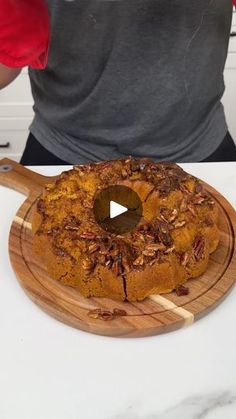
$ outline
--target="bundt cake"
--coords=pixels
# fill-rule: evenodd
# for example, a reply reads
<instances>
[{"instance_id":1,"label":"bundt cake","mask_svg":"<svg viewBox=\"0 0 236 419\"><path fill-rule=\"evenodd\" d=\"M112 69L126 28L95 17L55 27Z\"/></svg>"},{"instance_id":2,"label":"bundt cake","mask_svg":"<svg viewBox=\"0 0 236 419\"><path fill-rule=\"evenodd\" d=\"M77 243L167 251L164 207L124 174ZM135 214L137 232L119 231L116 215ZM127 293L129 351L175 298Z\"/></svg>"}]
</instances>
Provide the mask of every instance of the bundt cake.
<instances>
[{"instance_id":1,"label":"bundt cake","mask_svg":"<svg viewBox=\"0 0 236 419\"><path fill-rule=\"evenodd\" d=\"M182 170L177 164L166 162L154 162L148 158L130 158L77 165L71 170L63 172L54 183L48 184L39 198L34 212L32 225L34 237L33 242L34 249L42 258L51 277L62 284L75 288L84 296L107 297L120 300L139 301L153 294L167 293L178 288L189 279L200 275L206 270L210 253L216 249L219 241L219 231L217 225L218 210L214 200L198 179ZM142 203L142 217L133 230L122 234L116 234L105 230L95 219L93 207L97 194L110 185L123 185L130 188L137 193Z\"/></svg>"}]
</instances>

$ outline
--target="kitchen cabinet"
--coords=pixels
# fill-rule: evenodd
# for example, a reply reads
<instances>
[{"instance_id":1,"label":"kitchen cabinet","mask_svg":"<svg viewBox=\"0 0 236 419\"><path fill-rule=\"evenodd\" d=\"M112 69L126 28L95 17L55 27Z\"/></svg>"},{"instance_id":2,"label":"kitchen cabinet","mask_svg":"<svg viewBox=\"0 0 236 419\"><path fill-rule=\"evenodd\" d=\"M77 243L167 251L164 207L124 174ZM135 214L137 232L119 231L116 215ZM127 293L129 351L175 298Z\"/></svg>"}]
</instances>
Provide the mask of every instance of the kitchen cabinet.
<instances>
[{"instance_id":1,"label":"kitchen cabinet","mask_svg":"<svg viewBox=\"0 0 236 419\"><path fill-rule=\"evenodd\" d=\"M28 128L33 116L33 111L32 107L33 103L27 69L25 68L15 81L9 86L1 91L0 96L0 156L6 156L19 161L21 155L28 135ZM224 74L226 90L222 101L224 106L229 129L233 138L236 140L236 59L236 10L234 10L233 15L231 34L227 59Z\"/></svg>"}]
</instances>

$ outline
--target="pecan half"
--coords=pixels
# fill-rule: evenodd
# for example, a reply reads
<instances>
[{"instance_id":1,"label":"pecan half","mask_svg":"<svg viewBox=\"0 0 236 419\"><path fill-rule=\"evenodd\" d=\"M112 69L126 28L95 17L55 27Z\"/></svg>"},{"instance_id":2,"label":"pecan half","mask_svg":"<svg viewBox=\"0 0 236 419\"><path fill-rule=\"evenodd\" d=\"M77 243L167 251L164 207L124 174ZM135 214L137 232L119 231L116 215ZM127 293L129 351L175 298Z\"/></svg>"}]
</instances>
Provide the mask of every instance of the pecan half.
<instances>
[{"instance_id":1,"label":"pecan half","mask_svg":"<svg viewBox=\"0 0 236 419\"><path fill-rule=\"evenodd\" d=\"M186 287L182 285L180 286L178 288L177 287L175 291L176 291L177 296L184 296L189 294L189 288Z\"/></svg>"},{"instance_id":2,"label":"pecan half","mask_svg":"<svg viewBox=\"0 0 236 419\"><path fill-rule=\"evenodd\" d=\"M195 259L198 261L202 258L204 251L205 246L205 242L202 236L201 237L200 235L196 237L195 241L193 246Z\"/></svg>"}]
</instances>

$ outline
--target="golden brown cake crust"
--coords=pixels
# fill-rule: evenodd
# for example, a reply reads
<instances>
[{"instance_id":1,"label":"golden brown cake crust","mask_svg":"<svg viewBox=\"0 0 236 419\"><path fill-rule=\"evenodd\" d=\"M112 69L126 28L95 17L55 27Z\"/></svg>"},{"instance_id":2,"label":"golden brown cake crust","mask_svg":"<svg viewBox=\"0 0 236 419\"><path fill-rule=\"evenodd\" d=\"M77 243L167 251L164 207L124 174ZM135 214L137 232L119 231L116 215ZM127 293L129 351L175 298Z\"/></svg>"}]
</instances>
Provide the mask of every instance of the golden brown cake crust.
<instances>
[{"instance_id":1,"label":"golden brown cake crust","mask_svg":"<svg viewBox=\"0 0 236 419\"><path fill-rule=\"evenodd\" d=\"M72 170L62 173L56 182L48 185L39 200L33 217L34 247L37 253L42 257L51 276L62 284L74 287L86 297L93 296L108 297L121 300L138 301L152 294L167 293L177 288L188 280L201 274L206 270L210 253L216 249L219 241L219 231L217 225L218 212L214 201L198 179L185 172L177 164L164 162L155 163L150 158L129 158L75 166ZM106 231L96 222L93 211L94 202L98 193L109 185L126 185L135 191L142 201L143 215L137 226L130 232L119 235Z\"/></svg>"}]
</instances>

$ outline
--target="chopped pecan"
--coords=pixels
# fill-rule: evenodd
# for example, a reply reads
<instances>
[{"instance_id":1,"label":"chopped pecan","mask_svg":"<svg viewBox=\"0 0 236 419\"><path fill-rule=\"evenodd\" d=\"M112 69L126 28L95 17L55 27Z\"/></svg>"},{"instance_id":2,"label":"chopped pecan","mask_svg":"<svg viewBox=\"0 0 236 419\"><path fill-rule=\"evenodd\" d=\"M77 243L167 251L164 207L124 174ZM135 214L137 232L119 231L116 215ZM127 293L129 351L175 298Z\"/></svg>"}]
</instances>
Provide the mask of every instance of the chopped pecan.
<instances>
[{"instance_id":1,"label":"chopped pecan","mask_svg":"<svg viewBox=\"0 0 236 419\"><path fill-rule=\"evenodd\" d=\"M116 308L114 309L113 310L113 314L116 316L126 316L127 314L127 312L125 310Z\"/></svg>"},{"instance_id":2,"label":"chopped pecan","mask_svg":"<svg viewBox=\"0 0 236 419\"><path fill-rule=\"evenodd\" d=\"M194 201L194 202L196 205L200 205L206 201L206 198L202 196L195 196Z\"/></svg>"},{"instance_id":3,"label":"chopped pecan","mask_svg":"<svg viewBox=\"0 0 236 419\"><path fill-rule=\"evenodd\" d=\"M113 257L118 256L119 252L119 249L117 248L115 248L113 249L108 253Z\"/></svg>"},{"instance_id":4,"label":"chopped pecan","mask_svg":"<svg viewBox=\"0 0 236 419\"><path fill-rule=\"evenodd\" d=\"M53 246L53 253L58 256L62 256L63 257L67 255L67 254L66 250L58 246Z\"/></svg>"},{"instance_id":5,"label":"chopped pecan","mask_svg":"<svg viewBox=\"0 0 236 419\"><path fill-rule=\"evenodd\" d=\"M201 183L196 183L194 191L197 193L201 192L203 188Z\"/></svg>"},{"instance_id":6,"label":"chopped pecan","mask_svg":"<svg viewBox=\"0 0 236 419\"><path fill-rule=\"evenodd\" d=\"M131 263L126 256L123 256L122 262L124 269L126 272L127 273L131 271Z\"/></svg>"},{"instance_id":7,"label":"chopped pecan","mask_svg":"<svg viewBox=\"0 0 236 419\"><path fill-rule=\"evenodd\" d=\"M189 288L186 287L182 285L180 286L178 288L177 287L175 291L176 291L177 296L184 296L189 294Z\"/></svg>"},{"instance_id":8,"label":"chopped pecan","mask_svg":"<svg viewBox=\"0 0 236 419\"><path fill-rule=\"evenodd\" d=\"M171 253L175 250L175 246L174 245L166 249L164 253L167 254Z\"/></svg>"},{"instance_id":9,"label":"chopped pecan","mask_svg":"<svg viewBox=\"0 0 236 419\"><path fill-rule=\"evenodd\" d=\"M112 320L118 317L126 316L127 314L127 312L125 310L116 308L111 311L99 308L99 309L90 310L88 313L88 315L90 318L97 319L101 320L108 321Z\"/></svg>"},{"instance_id":10,"label":"chopped pecan","mask_svg":"<svg viewBox=\"0 0 236 419\"><path fill-rule=\"evenodd\" d=\"M173 222L177 217L178 215L178 211L175 207L175 209L173 209L169 218L168 219L169 222Z\"/></svg>"},{"instance_id":11,"label":"chopped pecan","mask_svg":"<svg viewBox=\"0 0 236 419\"><path fill-rule=\"evenodd\" d=\"M187 187L185 184L181 184L180 187L181 191L187 194L187 195L191 194L191 192Z\"/></svg>"},{"instance_id":12,"label":"chopped pecan","mask_svg":"<svg viewBox=\"0 0 236 419\"><path fill-rule=\"evenodd\" d=\"M113 272L117 277L120 273L120 265L118 260L116 260L113 262L112 269Z\"/></svg>"},{"instance_id":13,"label":"chopped pecan","mask_svg":"<svg viewBox=\"0 0 236 419\"><path fill-rule=\"evenodd\" d=\"M139 167L141 172L142 171L145 169L146 165L143 161L142 163L140 163Z\"/></svg>"},{"instance_id":14,"label":"chopped pecan","mask_svg":"<svg viewBox=\"0 0 236 419\"><path fill-rule=\"evenodd\" d=\"M63 228L65 228L65 230L72 231L78 231L79 229L79 227L71 225L67 225Z\"/></svg>"},{"instance_id":15,"label":"chopped pecan","mask_svg":"<svg viewBox=\"0 0 236 419\"><path fill-rule=\"evenodd\" d=\"M166 222L168 222L167 218L161 213L160 215L160 219Z\"/></svg>"},{"instance_id":16,"label":"chopped pecan","mask_svg":"<svg viewBox=\"0 0 236 419\"><path fill-rule=\"evenodd\" d=\"M109 269L110 269L113 263L113 261L110 257L105 263L105 266Z\"/></svg>"},{"instance_id":17,"label":"chopped pecan","mask_svg":"<svg viewBox=\"0 0 236 419\"><path fill-rule=\"evenodd\" d=\"M131 167L130 167L132 172L139 171L140 169L139 161L135 159L132 159L131 162Z\"/></svg>"},{"instance_id":18,"label":"chopped pecan","mask_svg":"<svg viewBox=\"0 0 236 419\"><path fill-rule=\"evenodd\" d=\"M195 240L193 247L195 259L198 261L202 258L204 251L205 246L205 242L202 235L198 235Z\"/></svg>"},{"instance_id":19,"label":"chopped pecan","mask_svg":"<svg viewBox=\"0 0 236 419\"><path fill-rule=\"evenodd\" d=\"M128 173L127 172L123 167L121 170L121 174L123 178L127 177Z\"/></svg>"},{"instance_id":20,"label":"chopped pecan","mask_svg":"<svg viewBox=\"0 0 236 419\"><path fill-rule=\"evenodd\" d=\"M83 206L86 208L92 209L94 205L92 200L84 200L83 202Z\"/></svg>"},{"instance_id":21,"label":"chopped pecan","mask_svg":"<svg viewBox=\"0 0 236 419\"><path fill-rule=\"evenodd\" d=\"M190 260L191 259L191 255L187 252L185 252L181 254L180 259L180 263L182 266L186 266Z\"/></svg>"},{"instance_id":22,"label":"chopped pecan","mask_svg":"<svg viewBox=\"0 0 236 419\"><path fill-rule=\"evenodd\" d=\"M152 234L146 234L145 237L147 242L154 242L154 235Z\"/></svg>"},{"instance_id":23,"label":"chopped pecan","mask_svg":"<svg viewBox=\"0 0 236 419\"><path fill-rule=\"evenodd\" d=\"M197 214L193 204L189 203L187 206L187 208L191 213L195 218Z\"/></svg>"},{"instance_id":24,"label":"chopped pecan","mask_svg":"<svg viewBox=\"0 0 236 419\"><path fill-rule=\"evenodd\" d=\"M174 223L174 227L176 228L180 228L184 226L186 223L186 221L184 220L180 221L178 221Z\"/></svg>"},{"instance_id":25,"label":"chopped pecan","mask_svg":"<svg viewBox=\"0 0 236 419\"><path fill-rule=\"evenodd\" d=\"M151 244L148 244L146 247L147 250L162 251L166 249L166 246L162 243L155 243Z\"/></svg>"},{"instance_id":26,"label":"chopped pecan","mask_svg":"<svg viewBox=\"0 0 236 419\"><path fill-rule=\"evenodd\" d=\"M94 262L92 260L88 259L84 259L82 263L83 268L87 271L91 271L94 267Z\"/></svg>"},{"instance_id":27,"label":"chopped pecan","mask_svg":"<svg viewBox=\"0 0 236 419\"><path fill-rule=\"evenodd\" d=\"M207 204L212 206L215 205L215 201L212 199L208 199L207 202Z\"/></svg>"},{"instance_id":28,"label":"chopped pecan","mask_svg":"<svg viewBox=\"0 0 236 419\"><path fill-rule=\"evenodd\" d=\"M79 237L81 238L94 240L94 238L95 240L97 236L96 235L94 232L86 231L87 232L80 233Z\"/></svg>"},{"instance_id":29,"label":"chopped pecan","mask_svg":"<svg viewBox=\"0 0 236 419\"><path fill-rule=\"evenodd\" d=\"M160 236L162 243L166 246L171 246L173 241L172 242L172 238L169 231L165 231L167 232L162 232L161 236Z\"/></svg>"},{"instance_id":30,"label":"chopped pecan","mask_svg":"<svg viewBox=\"0 0 236 419\"><path fill-rule=\"evenodd\" d=\"M133 265L138 266L140 266L144 264L144 258L142 253L141 255L140 255L133 261Z\"/></svg>"},{"instance_id":31,"label":"chopped pecan","mask_svg":"<svg viewBox=\"0 0 236 419\"><path fill-rule=\"evenodd\" d=\"M115 316L114 315L111 311L107 310L99 309L93 309L95 310L90 310L88 313L88 315L90 318L103 320L106 321L113 320Z\"/></svg>"},{"instance_id":32,"label":"chopped pecan","mask_svg":"<svg viewBox=\"0 0 236 419\"><path fill-rule=\"evenodd\" d=\"M142 251L142 254L146 256L153 257L151 256L155 256L155 250L150 249L146 249Z\"/></svg>"},{"instance_id":33,"label":"chopped pecan","mask_svg":"<svg viewBox=\"0 0 236 419\"><path fill-rule=\"evenodd\" d=\"M187 203L186 199L183 198L181 201L180 206L180 211L183 212L187 210Z\"/></svg>"},{"instance_id":34,"label":"chopped pecan","mask_svg":"<svg viewBox=\"0 0 236 419\"><path fill-rule=\"evenodd\" d=\"M93 253L99 249L99 245L97 243L93 243L89 245L88 250L90 254Z\"/></svg>"}]
</instances>

